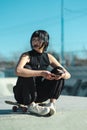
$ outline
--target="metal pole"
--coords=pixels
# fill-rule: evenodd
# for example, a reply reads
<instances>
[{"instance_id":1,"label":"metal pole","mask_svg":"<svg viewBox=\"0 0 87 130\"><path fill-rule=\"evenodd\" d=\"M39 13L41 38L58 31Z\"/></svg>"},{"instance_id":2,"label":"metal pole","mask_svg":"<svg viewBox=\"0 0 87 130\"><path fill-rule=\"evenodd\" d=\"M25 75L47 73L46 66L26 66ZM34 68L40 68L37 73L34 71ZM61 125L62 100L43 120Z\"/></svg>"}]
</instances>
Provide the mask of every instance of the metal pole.
<instances>
[{"instance_id":1,"label":"metal pole","mask_svg":"<svg viewBox=\"0 0 87 130\"><path fill-rule=\"evenodd\" d=\"M64 55L64 0L61 0L61 59L63 66L65 64Z\"/></svg>"}]
</instances>

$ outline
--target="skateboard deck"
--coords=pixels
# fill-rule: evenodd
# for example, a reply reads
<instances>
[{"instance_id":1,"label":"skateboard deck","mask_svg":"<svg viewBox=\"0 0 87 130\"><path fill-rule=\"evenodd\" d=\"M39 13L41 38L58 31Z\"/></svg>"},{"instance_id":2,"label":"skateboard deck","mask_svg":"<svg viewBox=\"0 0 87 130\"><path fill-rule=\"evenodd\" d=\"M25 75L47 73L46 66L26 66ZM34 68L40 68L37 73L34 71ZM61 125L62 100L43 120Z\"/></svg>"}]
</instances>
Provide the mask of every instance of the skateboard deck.
<instances>
[{"instance_id":1,"label":"skateboard deck","mask_svg":"<svg viewBox=\"0 0 87 130\"><path fill-rule=\"evenodd\" d=\"M28 107L22 104L19 104L19 103L7 100L5 100L5 103L11 105L13 105L12 110L14 112L18 112L18 111L26 113L28 108Z\"/></svg>"},{"instance_id":2,"label":"skateboard deck","mask_svg":"<svg viewBox=\"0 0 87 130\"><path fill-rule=\"evenodd\" d=\"M15 114L16 112L19 113L24 113L31 114L32 116L33 112L32 114L29 112L28 111L28 106L26 106L22 104L20 104L16 102L8 100L5 100L5 103L11 105L13 105L12 110ZM47 103L38 103L38 105L42 106L46 106ZM50 109L50 112L46 115L44 116L49 116L53 115ZM35 115L36 115L36 114L35 113Z\"/></svg>"}]
</instances>

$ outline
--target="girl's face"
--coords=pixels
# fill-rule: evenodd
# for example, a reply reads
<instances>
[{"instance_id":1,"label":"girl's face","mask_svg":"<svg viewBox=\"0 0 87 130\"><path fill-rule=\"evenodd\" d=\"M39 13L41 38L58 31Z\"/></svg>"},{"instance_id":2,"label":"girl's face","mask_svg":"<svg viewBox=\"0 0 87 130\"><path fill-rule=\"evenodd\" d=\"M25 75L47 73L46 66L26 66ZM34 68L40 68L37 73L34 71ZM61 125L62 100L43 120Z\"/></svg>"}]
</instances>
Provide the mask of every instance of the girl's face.
<instances>
[{"instance_id":1,"label":"girl's face","mask_svg":"<svg viewBox=\"0 0 87 130\"><path fill-rule=\"evenodd\" d=\"M32 44L33 50L34 48L37 52L38 51L44 48L43 45L43 40L42 40L37 37L33 37L32 40Z\"/></svg>"}]
</instances>

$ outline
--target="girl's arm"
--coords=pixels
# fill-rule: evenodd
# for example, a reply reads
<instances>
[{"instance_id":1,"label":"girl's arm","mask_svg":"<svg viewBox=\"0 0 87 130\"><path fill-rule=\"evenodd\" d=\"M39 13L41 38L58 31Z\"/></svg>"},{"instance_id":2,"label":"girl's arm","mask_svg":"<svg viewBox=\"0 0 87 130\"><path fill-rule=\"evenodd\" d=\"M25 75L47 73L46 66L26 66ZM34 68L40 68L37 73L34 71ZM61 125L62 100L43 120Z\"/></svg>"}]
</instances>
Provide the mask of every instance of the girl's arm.
<instances>
[{"instance_id":1,"label":"girl's arm","mask_svg":"<svg viewBox=\"0 0 87 130\"><path fill-rule=\"evenodd\" d=\"M28 55L26 54L22 54L20 58L16 67L16 74L17 76L26 77L40 76L41 76L41 71L33 70L25 68L23 67L27 64L25 63L29 63L30 61L30 59Z\"/></svg>"},{"instance_id":2,"label":"girl's arm","mask_svg":"<svg viewBox=\"0 0 87 130\"><path fill-rule=\"evenodd\" d=\"M48 54L49 59L50 63L50 65L54 68L58 66L62 67L65 73L61 75L58 79L62 78L67 79L69 79L71 76L69 72L57 61L55 57L50 54Z\"/></svg>"}]
</instances>

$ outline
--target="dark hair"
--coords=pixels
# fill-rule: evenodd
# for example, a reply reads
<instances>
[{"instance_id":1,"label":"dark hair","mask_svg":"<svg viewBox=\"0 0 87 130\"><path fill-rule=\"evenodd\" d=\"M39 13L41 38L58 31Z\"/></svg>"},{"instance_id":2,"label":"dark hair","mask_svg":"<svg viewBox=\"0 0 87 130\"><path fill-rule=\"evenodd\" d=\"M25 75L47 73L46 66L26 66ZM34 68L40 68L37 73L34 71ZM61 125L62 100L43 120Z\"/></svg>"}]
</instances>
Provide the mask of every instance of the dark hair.
<instances>
[{"instance_id":1,"label":"dark hair","mask_svg":"<svg viewBox=\"0 0 87 130\"><path fill-rule=\"evenodd\" d=\"M44 49L45 50L46 50L49 44L49 34L44 30L37 30L34 32L33 33L30 40L31 46L32 48L32 39L35 37L37 37L41 40L43 40L43 45L45 46Z\"/></svg>"}]
</instances>

